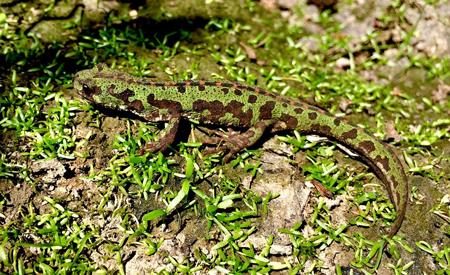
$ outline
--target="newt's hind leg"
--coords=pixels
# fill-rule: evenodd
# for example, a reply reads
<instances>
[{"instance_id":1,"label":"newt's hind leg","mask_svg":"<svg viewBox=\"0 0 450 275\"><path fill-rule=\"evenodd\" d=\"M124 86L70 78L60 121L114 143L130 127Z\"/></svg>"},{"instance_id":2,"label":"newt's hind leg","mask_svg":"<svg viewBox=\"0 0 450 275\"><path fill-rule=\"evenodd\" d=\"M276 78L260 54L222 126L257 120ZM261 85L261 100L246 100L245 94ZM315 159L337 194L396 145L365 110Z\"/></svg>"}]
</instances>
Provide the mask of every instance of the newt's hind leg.
<instances>
[{"instance_id":1,"label":"newt's hind leg","mask_svg":"<svg viewBox=\"0 0 450 275\"><path fill-rule=\"evenodd\" d=\"M201 142L205 145L217 145L229 139L229 137L233 136L234 135L239 135L241 132L233 130L232 128L228 128L227 131L222 131L203 127L199 127L200 132L201 131L208 136L202 136L201 138Z\"/></svg>"},{"instance_id":2,"label":"newt's hind leg","mask_svg":"<svg viewBox=\"0 0 450 275\"><path fill-rule=\"evenodd\" d=\"M214 148L207 149L203 152L206 154L210 154L220 152L225 152L224 162L228 162L231 158L233 156L240 151L256 143L260 139L264 132L273 122L270 120L267 121L261 121L257 123L246 131L242 133L234 133L227 137L224 137L220 140L224 142L223 143Z\"/></svg>"}]
</instances>

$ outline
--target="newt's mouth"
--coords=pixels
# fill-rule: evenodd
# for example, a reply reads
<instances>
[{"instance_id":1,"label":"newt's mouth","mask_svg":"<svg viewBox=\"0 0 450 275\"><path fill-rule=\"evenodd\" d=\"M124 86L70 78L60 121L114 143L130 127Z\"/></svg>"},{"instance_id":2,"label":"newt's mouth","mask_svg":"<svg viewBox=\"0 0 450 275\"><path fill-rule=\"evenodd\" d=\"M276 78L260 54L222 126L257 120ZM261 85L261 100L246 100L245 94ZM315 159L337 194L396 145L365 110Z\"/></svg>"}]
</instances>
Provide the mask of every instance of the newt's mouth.
<instances>
[{"instance_id":1,"label":"newt's mouth","mask_svg":"<svg viewBox=\"0 0 450 275\"><path fill-rule=\"evenodd\" d=\"M77 72L77 76L76 74L74 80L73 84L74 88L77 92L78 94L82 95L83 85L80 80L78 76L77 77L78 73Z\"/></svg>"},{"instance_id":2,"label":"newt's mouth","mask_svg":"<svg viewBox=\"0 0 450 275\"><path fill-rule=\"evenodd\" d=\"M87 92L89 89L88 85L82 82L84 82L83 80L76 77L75 76L74 83L74 88L78 94L79 95L84 98L88 99L92 99L92 97L89 97Z\"/></svg>"},{"instance_id":3,"label":"newt's mouth","mask_svg":"<svg viewBox=\"0 0 450 275\"><path fill-rule=\"evenodd\" d=\"M93 81L89 78L84 77L87 72L88 74L87 70L85 71L81 71L77 73L75 75L73 84L74 88L79 95L84 98L88 100L93 100L93 95L98 94L100 90L99 89L99 88L94 85L93 86Z\"/></svg>"}]
</instances>

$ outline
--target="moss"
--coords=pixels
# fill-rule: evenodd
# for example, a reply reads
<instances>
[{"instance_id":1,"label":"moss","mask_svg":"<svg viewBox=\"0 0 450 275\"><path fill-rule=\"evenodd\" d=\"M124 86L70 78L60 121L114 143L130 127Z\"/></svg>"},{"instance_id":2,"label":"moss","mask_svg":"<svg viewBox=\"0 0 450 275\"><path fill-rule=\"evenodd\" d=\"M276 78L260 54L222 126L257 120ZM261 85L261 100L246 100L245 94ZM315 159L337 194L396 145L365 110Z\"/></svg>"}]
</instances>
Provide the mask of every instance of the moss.
<instances>
[{"instance_id":1,"label":"moss","mask_svg":"<svg viewBox=\"0 0 450 275\"><path fill-rule=\"evenodd\" d=\"M342 33L342 26L327 10L308 23L303 6L287 11L294 25L280 18L279 11L266 11L255 1L150 1L122 2L99 9L77 6L73 2L57 1L49 6L35 2L0 4L0 91L0 124L1 128L0 169L1 182L10 181L0 191L0 207L2 213L21 213L0 218L0 254L5 256L0 264L1 272L50 272L57 269L76 273L102 270L91 255L98 251L109 261L108 271L123 271L128 257L123 251L132 251L135 246L147 247L148 241L171 237L184 229L188 244L208 242L215 252L196 251L194 258L170 259L167 268L184 272L222 268L237 273L274 271L278 268L292 272L306 272L305 265L310 262L311 272L329 272L320 253L334 243L348 247L356 255L350 264L361 271L373 271L382 268L409 272L407 260L415 260L414 269L421 269L433 258L437 263L436 269L444 269L443 247L448 244L448 237L434 225L445 223L428 209L446 209L439 203L448 188L448 97L439 102L432 99L438 85L449 85L450 59L426 57L416 51L409 37L414 33L410 27L400 28L406 22L402 11L408 7L398 1L385 10L373 31L356 44ZM336 225L330 217L335 209L326 205L323 199L310 199L310 215L299 225L279 230L290 238L293 254L282 258L290 265L279 264L280 259L269 253L273 240L267 239L267 247L257 248L242 245L248 237L255 234L274 195L260 196L241 185L242 179L264 180L264 172L259 163L263 150L262 143L238 155L231 164L221 165L221 156L202 156L197 124L193 123L194 135L187 128L167 152L141 156L136 153L143 144L155 138L161 125L149 125L117 113L100 112L82 102L71 92L74 73L100 62L142 76L164 80L205 79L223 79L238 81L309 101L366 128L381 138L386 136L386 122L393 121L400 141L389 141L404 157L413 188L413 200L400 238L393 239L388 247L392 259L378 259L380 242L369 242L371 229L387 227L394 217L392 207L365 166L342 155L334 144L291 133L280 138L284 142L269 150L279 152L290 161L300 155L304 160L301 178L318 181L337 195L347 195L349 207L348 224ZM44 184L30 169L27 163L56 158L69 172L55 185ZM161 210L181 197L172 212L153 221L153 230L144 230L142 217L154 210ZM9 197L20 193L9 188L13 186L31 185L34 199L25 205L14 204ZM398 25L403 41L385 40L386 32ZM55 195L52 191L65 186L69 191L65 197ZM416 241L425 241L433 245L433 249L417 245ZM389 58L388 50L398 50L398 59ZM170 235L158 230L167 221ZM316 45L307 48L306 41L315 41ZM34 8L36 16L26 16ZM185 229L179 217L188 225ZM44 199L46 207L40 207Z\"/></svg>"}]
</instances>

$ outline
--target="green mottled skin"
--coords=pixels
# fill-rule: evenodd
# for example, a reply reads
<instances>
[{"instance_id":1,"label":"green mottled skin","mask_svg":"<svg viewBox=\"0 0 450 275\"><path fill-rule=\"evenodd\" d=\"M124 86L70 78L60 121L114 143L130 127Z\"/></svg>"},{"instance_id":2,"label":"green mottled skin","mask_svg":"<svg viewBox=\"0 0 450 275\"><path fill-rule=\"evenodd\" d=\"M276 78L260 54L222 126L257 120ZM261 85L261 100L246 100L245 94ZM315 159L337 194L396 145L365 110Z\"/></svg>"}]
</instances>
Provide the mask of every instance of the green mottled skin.
<instances>
[{"instance_id":1,"label":"green mottled skin","mask_svg":"<svg viewBox=\"0 0 450 275\"><path fill-rule=\"evenodd\" d=\"M399 159L389 147L376 139L365 131L330 115L315 107L299 101L267 92L260 89L233 83L194 81L174 83L153 82L147 79L134 77L127 74L109 69L102 64L92 69L81 71L75 76L74 87L83 97L96 104L107 108L132 112L147 121L167 121L168 125L159 141L147 144L144 151L164 150L174 139L180 119L194 119L206 124L229 126L248 129L242 133L220 138L221 144L217 150L229 152L225 157L226 161L235 153L255 143L266 130L273 132L289 130L321 135L337 141L359 154L364 161L371 167L378 178L383 182L398 213L389 233L390 238L398 231L404 218L409 194L408 182Z\"/></svg>"}]
</instances>

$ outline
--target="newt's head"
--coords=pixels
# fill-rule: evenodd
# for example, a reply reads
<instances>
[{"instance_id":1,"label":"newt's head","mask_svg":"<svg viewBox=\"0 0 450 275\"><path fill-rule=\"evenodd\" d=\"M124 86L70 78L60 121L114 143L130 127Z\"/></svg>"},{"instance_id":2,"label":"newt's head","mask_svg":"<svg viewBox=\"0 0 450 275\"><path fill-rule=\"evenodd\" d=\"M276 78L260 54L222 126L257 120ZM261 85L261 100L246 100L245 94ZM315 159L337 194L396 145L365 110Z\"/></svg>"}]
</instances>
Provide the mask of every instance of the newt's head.
<instances>
[{"instance_id":1,"label":"newt's head","mask_svg":"<svg viewBox=\"0 0 450 275\"><path fill-rule=\"evenodd\" d=\"M110 69L104 64L98 64L95 68L79 71L74 78L74 88L80 96L96 105L110 109L127 109L127 102L122 99L118 94L124 85L118 85L123 82L117 77L125 74Z\"/></svg>"},{"instance_id":2,"label":"newt's head","mask_svg":"<svg viewBox=\"0 0 450 275\"><path fill-rule=\"evenodd\" d=\"M144 111L144 105L140 99L136 98L135 93L130 87L130 86L134 80L133 77L123 72L114 70L109 68L104 64L99 64L91 69L83 70L77 73L74 78L74 88L79 95L95 105L105 108L115 110L123 110L132 112L139 115ZM146 110L151 110L152 106L147 106Z\"/></svg>"},{"instance_id":3,"label":"newt's head","mask_svg":"<svg viewBox=\"0 0 450 275\"><path fill-rule=\"evenodd\" d=\"M80 96L92 102L96 102L93 95L97 95L101 94L101 86L99 82L101 77L97 74L107 68L105 64L99 64L91 69L84 70L77 72L74 78L74 88Z\"/></svg>"}]
</instances>

